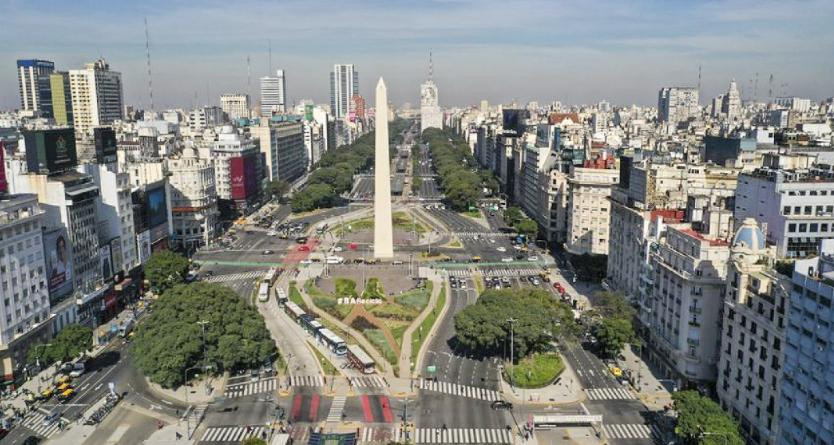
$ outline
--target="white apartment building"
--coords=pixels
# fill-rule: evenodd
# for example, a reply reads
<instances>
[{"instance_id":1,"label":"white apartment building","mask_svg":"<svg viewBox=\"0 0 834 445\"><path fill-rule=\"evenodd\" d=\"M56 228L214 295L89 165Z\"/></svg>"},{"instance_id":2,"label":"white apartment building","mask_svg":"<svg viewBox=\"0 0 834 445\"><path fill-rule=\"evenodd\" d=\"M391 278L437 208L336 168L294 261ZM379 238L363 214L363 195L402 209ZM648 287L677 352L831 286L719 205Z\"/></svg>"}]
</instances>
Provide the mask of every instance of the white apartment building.
<instances>
[{"instance_id":1,"label":"white apartment building","mask_svg":"<svg viewBox=\"0 0 834 445\"><path fill-rule=\"evenodd\" d=\"M284 70L276 70L276 76L265 76L260 79L261 96L260 111L260 115L267 118L273 115L274 113L281 114L286 112L286 87Z\"/></svg>"},{"instance_id":2,"label":"white apartment building","mask_svg":"<svg viewBox=\"0 0 834 445\"><path fill-rule=\"evenodd\" d=\"M191 148L185 148L180 157L167 160L167 166L170 173L169 179L171 203L173 235L173 245L190 250L210 244L217 232L219 218L214 167L210 161L199 158L195 149Z\"/></svg>"},{"instance_id":3,"label":"white apartment building","mask_svg":"<svg viewBox=\"0 0 834 445\"><path fill-rule=\"evenodd\" d=\"M766 235L768 244L776 245L777 256L791 258L812 255L818 252L819 240L834 238L834 170L814 167L810 169L792 170L762 168L739 176L738 185L735 195L734 221L737 226L747 218L753 218L762 223L762 230Z\"/></svg>"},{"instance_id":4,"label":"white apartment building","mask_svg":"<svg viewBox=\"0 0 834 445\"><path fill-rule=\"evenodd\" d=\"M665 87L659 90L658 97L658 121L665 122L676 125L689 119L698 116L700 112L699 101L699 92L697 88L691 87Z\"/></svg>"},{"instance_id":5,"label":"white apartment building","mask_svg":"<svg viewBox=\"0 0 834 445\"><path fill-rule=\"evenodd\" d=\"M337 121L347 118L353 106L353 96L359 93L359 73L353 64L335 64L333 70L330 74L330 90L331 94L330 98L331 112Z\"/></svg>"},{"instance_id":6,"label":"white apartment building","mask_svg":"<svg viewBox=\"0 0 834 445\"><path fill-rule=\"evenodd\" d=\"M658 366L666 377L676 380L678 388L684 388L686 383L698 384L715 381L718 354L720 311L723 300L726 272L726 264L729 258L729 243L693 229L691 223L667 225L665 234L651 250L649 258L650 269L653 273L649 281L650 293L641 308L640 318L644 321L650 360Z\"/></svg>"},{"instance_id":7,"label":"white apartment building","mask_svg":"<svg viewBox=\"0 0 834 445\"><path fill-rule=\"evenodd\" d=\"M211 155L213 161L215 177L215 184L218 198L228 200L232 199L231 165L230 160L234 158L252 155L257 155L258 148L255 144L253 139L246 138L241 135L231 126L224 126L213 143Z\"/></svg>"},{"instance_id":8,"label":"white apartment building","mask_svg":"<svg viewBox=\"0 0 834 445\"><path fill-rule=\"evenodd\" d=\"M746 218L738 229L734 238L728 270L724 303L720 352L716 389L722 408L737 420L748 443L760 445L779 445L779 410L780 388L784 359L786 314L791 288L791 281L789 277L776 273L772 268L773 252L765 248L765 237L753 218Z\"/></svg>"},{"instance_id":9,"label":"white apartment building","mask_svg":"<svg viewBox=\"0 0 834 445\"><path fill-rule=\"evenodd\" d=\"M222 109L215 106L204 107L196 108L190 111L188 117L189 128L193 134L199 133L205 130L205 129L220 125L224 122Z\"/></svg>"},{"instance_id":10,"label":"white apartment building","mask_svg":"<svg viewBox=\"0 0 834 445\"><path fill-rule=\"evenodd\" d=\"M260 152L264 154L265 162L264 166L266 179L270 181L283 180L291 183L296 179L300 177L307 171L308 162L307 148L304 141L304 126L299 122L283 121L285 122L262 122L259 126L250 128L252 137L258 139Z\"/></svg>"},{"instance_id":11,"label":"white apartment building","mask_svg":"<svg viewBox=\"0 0 834 445\"><path fill-rule=\"evenodd\" d=\"M115 171L115 164L106 165L102 164L87 163L78 166L78 171L90 175L98 186L101 194L96 201L96 211L98 222L100 244L104 246L116 239L119 246L118 250L121 254L121 264L116 264L118 257L113 258L113 269L117 272L121 270L127 273L139 265L135 238L136 240L133 212L133 203L131 197L131 185L129 173Z\"/></svg>"},{"instance_id":12,"label":"white apartment building","mask_svg":"<svg viewBox=\"0 0 834 445\"><path fill-rule=\"evenodd\" d=\"M32 193L0 197L0 298L3 302L0 306L0 370L5 377L20 375L26 362L26 353L32 344L47 341L51 333L48 321L51 317L48 284L49 276L46 269L41 225L43 213L38 204L37 196Z\"/></svg>"},{"instance_id":13,"label":"white apartment building","mask_svg":"<svg viewBox=\"0 0 834 445\"><path fill-rule=\"evenodd\" d=\"M224 94L220 96L221 108L224 113L232 120L237 120L243 118L248 119L250 116L250 100L248 94L241 94Z\"/></svg>"},{"instance_id":14,"label":"white apartment building","mask_svg":"<svg viewBox=\"0 0 834 445\"><path fill-rule=\"evenodd\" d=\"M122 119L124 106L121 73L110 71L109 65L105 60L99 59L92 63L86 64L84 69L69 71L70 88L72 100L73 122L76 133L85 134L91 134L93 128L111 123Z\"/></svg>"},{"instance_id":15,"label":"white apartment building","mask_svg":"<svg viewBox=\"0 0 834 445\"><path fill-rule=\"evenodd\" d=\"M618 183L619 171L614 169L586 168L574 168L568 180L568 193L565 249L573 255L592 254L608 255L608 249L610 210L611 206L609 198L612 190Z\"/></svg>"}]
</instances>

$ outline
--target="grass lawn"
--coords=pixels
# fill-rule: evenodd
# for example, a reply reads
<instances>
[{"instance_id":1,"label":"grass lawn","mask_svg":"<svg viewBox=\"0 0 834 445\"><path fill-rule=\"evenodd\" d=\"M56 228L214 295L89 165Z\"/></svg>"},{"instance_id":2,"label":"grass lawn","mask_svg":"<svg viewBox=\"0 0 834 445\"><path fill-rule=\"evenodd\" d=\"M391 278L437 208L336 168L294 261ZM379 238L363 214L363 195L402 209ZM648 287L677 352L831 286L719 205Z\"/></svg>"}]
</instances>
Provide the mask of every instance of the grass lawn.
<instances>
[{"instance_id":1,"label":"grass lawn","mask_svg":"<svg viewBox=\"0 0 834 445\"><path fill-rule=\"evenodd\" d=\"M565 367L561 357L555 353L545 353L541 354L535 354L523 359L517 364L512 367L512 380L514 385L521 388L540 388L549 385L563 371ZM510 370L505 367L504 379L509 381Z\"/></svg>"},{"instance_id":2,"label":"grass lawn","mask_svg":"<svg viewBox=\"0 0 834 445\"><path fill-rule=\"evenodd\" d=\"M336 369L334 365L315 347L311 345L311 348L320 364L325 375L333 375L336 373Z\"/></svg>"},{"instance_id":3,"label":"grass lawn","mask_svg":"<svg viewBox=\"0 0 834 445\"><path fill-rule=\"evenodd\" d=\"M476 290L478 294L484 293L483 292L485 288L483 277L479 275L474 277L473 278L474 283Z\"/></svg>"},{"instance_id":4,"label":"grass lawn","mask_svg":"<svg viewBox=\"0 0 834 445\"><path fill-rule=\"evenodd\" d=\"M416 231L419 235L428 231L426 227L412 219L411 215L405 212L394 212L392 216L392 227L404 231ZM363 218L344 223L334 228L333 233L338 236L357 231L370 230L374 228L374 218Z\"/></svg>"},{"instance_id":5,"label":"grass lawn","mask_svg":"<svg viewBox=\"0 0 834 445\"><path fill-rule=\"evenodd\" d=\"M394 212L392 216L393 216L393 227L401 230L408 231L415 231L419 234L425 233L427 230L423 225L418 222L410 215L405 212Z\"/></svg>"},{"instance_id":6,"label":"grass lawn","mask_svg":"<svg viewBox=\"0 0 834 445\"><path fill-rule=\"evenodd\" d=\"M352 280L340 277L337 277L335 281L335 297L339 298L352 297L354 298L358 296L356 289L356 283Z\"/></svg>"},{"instance_id":7,"label":"grass lawn","mask_svg":"<svg viewBox=\"0 0 834 445\"><path fill-rule=\"evenodd\" d=\"M363 332L364 335L389 363L396 364L398 360L393 350L388 343L383 332L378 329L368 329Z\"/></svg>"},{"instance_id":8,"label":"grass lawn","mask_svg":"<svg viewBox=\"0 0 834 445\"><path fill-rule=\"evenodd\" d=\"M448 244L448 247L457 248L463 247L460 241L456 240Z\"/></svg>"},{"instance_id":9,"label":"grass lawn","mask_svg":"<svg viewBox=\"0 0 834 445\"><path fill-rule=\"evenodd\" d=\"M288 299L292 302L296 304L300 307L307 312L311 312L304 302L299 290L298 289L295 281L291 281L289 285L289 292Z\"/></svg>"},{"instance_id":10,"label":"grass lawn","mask_svg":"<svg viewBox=\"0 0 834 445\"><path fill-rule=\"evenodd\" d=\"M472 210L474 211L470 211L460 212L461 215L464 216L472 218L481 218L481 214L480 210Z\"/></svg>"},{"instance_id":11,"label":"grass lawn","mask_svg":"<svg viewBox=\"0 0 834 445\"><path fill-rule=\"evenodd\" d=\"M410 323L386 323L386 324L399 347L402 348L404 332L408 327Z\"/></svg>"},{"instance_id":12,"label":"grass lawn","mask_svg":"<svg viewBox=\"0 0 834 445\"><path fill-rule=\"evenodd\" d=\"M373 298L385 299L384 290L381 283L378 278L371 277L367 281L366 286L362 294L362 298L370 299ZM338 286L338 280L337 283Z\"/></svg>"},{"instance_id":13,"label":"grass lawn","mask_svg":"<svg viewBox=\"0 0 834 445\"><path fill-rule=\"evenodd\" d=\"M414 332L412 336L411 363L415 362L420 349L426 336L428 336L430 331L445 303L445 288L440 290L437 303L434 310L428 314L419 327Z\"/></svg>"},{"instance_id":14,"label":"grass lawn","mask_svg":"<svg viewBox=\"0 0 834 445\"><path fill-rule=\"evenodd\" d=\"M414 289L406 292L396 297L395 300L398 304L414 309L419 313L428 303L432 291L433 283L430 281L426 281L426 286L423 288Z\"/></svg>"}]
</instances>

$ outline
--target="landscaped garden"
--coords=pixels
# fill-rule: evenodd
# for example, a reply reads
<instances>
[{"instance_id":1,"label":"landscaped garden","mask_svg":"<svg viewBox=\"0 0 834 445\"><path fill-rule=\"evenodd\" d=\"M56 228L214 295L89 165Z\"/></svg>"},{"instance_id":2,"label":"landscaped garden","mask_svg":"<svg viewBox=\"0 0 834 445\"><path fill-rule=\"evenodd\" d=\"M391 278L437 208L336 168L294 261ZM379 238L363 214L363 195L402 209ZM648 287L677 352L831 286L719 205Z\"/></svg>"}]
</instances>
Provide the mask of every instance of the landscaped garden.
<instances>
[{"instance_id":1,"label":"landscaped garden","mask_svg":"<svg viewBox=\"0 0 834 445\"><path fill-rule=\"evenodd\" d=\"M510 368L505 368L504 376L506 380L512 382L516 387L533 389L543 387L552 383L563 371L565 366L560 356L555 353L535 353L521 360L515 365Z\"/></svg>"}]
</instances>

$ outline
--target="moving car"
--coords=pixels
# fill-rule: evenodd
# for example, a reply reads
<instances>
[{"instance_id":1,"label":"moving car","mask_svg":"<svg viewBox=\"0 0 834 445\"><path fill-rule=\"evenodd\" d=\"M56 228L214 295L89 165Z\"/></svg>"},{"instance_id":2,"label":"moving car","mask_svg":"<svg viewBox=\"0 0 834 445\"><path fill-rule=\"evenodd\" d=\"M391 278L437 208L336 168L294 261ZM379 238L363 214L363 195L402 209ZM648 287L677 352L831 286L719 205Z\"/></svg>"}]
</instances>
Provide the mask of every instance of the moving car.
<instances>
[{"instance_id":1,"label":"moving car","mask_svg":"<svg viewBox=\"0 0 834 445\"><path fill-rule=\"evenodd\" d=\"M513 262L513 258L509 257L505 257L500 261L507 263Z\"/></svg>"},{"instance_id":2,"label":"moving car","mask_svg":"<svg viewBox=\"0 0 834 445\"><path fill-rule=\"evenodd\" d=\"M496 250L500 252L506 252L506 248L502 246L498 246Z\"/></svg>"},{"instance_id":3,"label":"moving car","mask_svg":"<svg viewBox=\"0 0 834 445\"><path fill-rule=\"evenodd\" d=\"M503 409L512 410L514 405L510 402L502 400L496 400L491 403L491 408L494 409Z\"/></svg>"},{"instance_id":4,"label":"moving car","mask_svg":"<svg viewBox=\"0 0 834 445\"><path fill-rule=\"evenodd\" d=\"M270 255L274 253L274 251L267 249L262 252L262 255Z\"/></svg>"}]
</instances>

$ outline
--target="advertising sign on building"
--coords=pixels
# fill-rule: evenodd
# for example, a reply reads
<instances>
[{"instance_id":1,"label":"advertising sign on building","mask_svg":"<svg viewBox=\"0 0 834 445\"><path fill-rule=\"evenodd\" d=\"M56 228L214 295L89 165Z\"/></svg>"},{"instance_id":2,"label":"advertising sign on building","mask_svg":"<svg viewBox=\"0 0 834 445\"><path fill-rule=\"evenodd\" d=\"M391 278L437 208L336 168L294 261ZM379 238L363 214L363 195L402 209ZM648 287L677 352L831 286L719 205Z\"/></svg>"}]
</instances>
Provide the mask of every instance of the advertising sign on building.
<instances>
[{"instance_id":1,"label":"advertising sign on building","mask_svg":"<svg viewBox=\"0 0 834 445\"><path fill-rule=\"evenodd\" d=\"M164 185L147 191L147 196L148 216L149 226L152 227L167 223L167 205L165 189Z\"/></svg>"},{"instance_id":2,"label":"advertising sign on building","mask_svg":"<svg viewBox=\"0 0 834 445\"><path fill-rule=\"evenodd\" d=\"M67 170L77 165L77 156L74 131L71 127L64 129L32 130L23 131L25 143L27 166L29 171L44 174L48 174Z\"/></svg>"},{"instance_id":3,"label":"advertising sign on building","mask_svg":"<svg viewBox=\"0 0 834 445\"><path fill-rule=\"evenodd\" d=\"M96 158L97 162L102 163L106 159L116 156L117 150L116 135L115 130L110 127L99 127L94 129L94 141Z\"/></svg>"},{"instance_id":4,"label":"advertising sign on building","mask_svg":"<svg viewBox=\"0 0 834 445\"><path fill-rule=\"evenodd\" d=\"M231 198L235 200L244 200L255 194L258 184L258 179L256 176L256 164L257 160L256 155L252 154L244 156L236 157L230 159L230 172Z\"/></svg>"},{"instance_id":5,"label":"advertising sign on building","mask_svg":"<svg viewBox=\"0 0 834 445\"><path fill-rule=\"evenodd\" d=\"M113 275L113 269L112 264L111 253L109 244L100 248L100 253L101 273L103 280L109 280Z\"/></svg>"},{"instance_id":6,"label":"advertising sign on building","mask_svg":"<svg viewBox=\"0 0 834 445\"><path fill-rule=\"evenodd\" d=\"M4 159L5 155L5 146L3 141L0 141L0 194L8 193L8 184L6 180L5 167L5 163Z\"/></svg>"},{"instance_id":7,"label":"advertising sign on building","mask_svg":"<svg viewBox=\"0 0 834 445\"><path fill-rule=\"evenodd\" d=\"M51 301L57 301L67 296L73 292L73 266L69 238L65 227L44 232L43 237L45 259L48 282L48 287Z\"/></svg>"},{"instance_id":8,"label":"advertising sign on building","mask_svg":"<svg viewBox=\"0 0 834 445\"><path fill-rule=\"evenodd\" d=\"M124 264L121 241L121 238L117 237L110 241L110 247L112 262L113 271L114 275L122 271L123 271L123 262Z\"/></svg>"},{"instance_id":9,"label":"advertising sign on building","mask_svg":"<svg viewBox=\"0 0 834 445\"><path fill-rule=\"evenodd\" d=\"M144 264L149 258L151 254L151 240L150 231L146 230L137 234L137 246L139 259L140 263Z\"/></svg>"}]
</instances>

